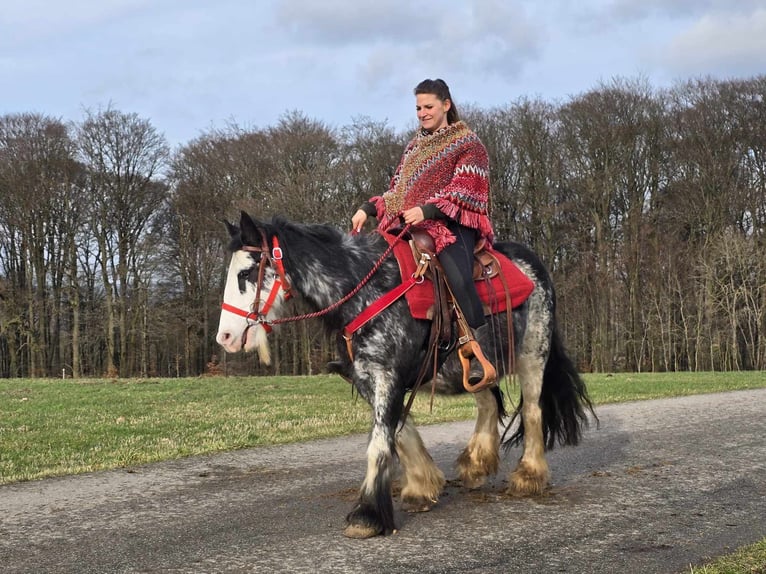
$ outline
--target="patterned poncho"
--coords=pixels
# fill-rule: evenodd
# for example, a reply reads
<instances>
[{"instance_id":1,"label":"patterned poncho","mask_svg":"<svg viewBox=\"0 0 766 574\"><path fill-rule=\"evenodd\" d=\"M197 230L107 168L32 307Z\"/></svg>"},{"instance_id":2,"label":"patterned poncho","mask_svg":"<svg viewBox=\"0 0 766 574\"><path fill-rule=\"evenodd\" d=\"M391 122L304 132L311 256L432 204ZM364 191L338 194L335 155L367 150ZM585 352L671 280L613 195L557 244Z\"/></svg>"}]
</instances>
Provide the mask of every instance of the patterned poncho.
<instances>
[{"instance_id":1,"label":"patterned poncho","mask_svg":"<svg viewBox=\"0 0 766 574\"><path fill-rule=\"evenodd\" d=\"M477 135L460 120L433 133L421 131L407 145L387 192L370 200L375 205L380 230L389 229L402 212L410 208L427 204L433 204L448 217L467 227L476 229L481 237L485 237L492 243L494 233L488 214L489 188L489 173L487 152ZM447 228L443 220L428 219L417 225L434 238L437 253L456 240Z\"/></svg>"}]
</instances>

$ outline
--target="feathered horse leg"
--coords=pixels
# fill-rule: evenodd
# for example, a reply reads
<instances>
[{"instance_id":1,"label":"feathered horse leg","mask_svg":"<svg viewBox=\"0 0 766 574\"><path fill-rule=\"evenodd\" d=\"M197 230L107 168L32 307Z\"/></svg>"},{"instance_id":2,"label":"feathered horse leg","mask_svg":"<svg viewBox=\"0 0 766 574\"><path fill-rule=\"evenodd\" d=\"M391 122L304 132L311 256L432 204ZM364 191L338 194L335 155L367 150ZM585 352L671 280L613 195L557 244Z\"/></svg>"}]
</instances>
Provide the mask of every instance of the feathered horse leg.
<instances>
[{"instance_id":1,"label":"feathered horse leg","mask_svg":"<svg viewBox=\"0 0 766 574\"><path fill-rule=\"evenodd\" d=\"M394 378L390 372L378 365L356 365L355 376L360 378L354 381L358 389L372 389L371 396L364 396L371 403L373 414L373 424L367 448L367 469L356 506L346 517L347 523L344 534L351 538L367 538L382 534L390 534L395 530L392 491L392 478L394 465L395 443L395 435L401 409L403 392L393 383Z\"/></svg>"},{"instance_id":2,"label":"feathered horse leg","mask_svg":"<svg viewBox=\"0 0 766 574\"><path fill-rule=\"evenodd\" d=\"M469 488L478 488L486 482L487 477L497 473L500 460L499 454L500 438L499 428L500 416L498 401L499 388L485 389L474 394L478 409L478 413L474 432L470 438L468 444L457 460L457 467L458 475L464 485Z\"/></svg>"},{"instance_id":3,"label":"feathered horse leg","mask_svg":"<svg viewBox=\"0 0 766 574\"><path fill-rule=\"evenodd\" d=\"M421 438L412 421L408 418L397 435L397 451L402 468L401 483L401 497L403 510L410 512L420 512L429 510L436 503L445 483L445 478L442 472L435 464L432 458L426 449Z\"/></svg>"}]
</instances>

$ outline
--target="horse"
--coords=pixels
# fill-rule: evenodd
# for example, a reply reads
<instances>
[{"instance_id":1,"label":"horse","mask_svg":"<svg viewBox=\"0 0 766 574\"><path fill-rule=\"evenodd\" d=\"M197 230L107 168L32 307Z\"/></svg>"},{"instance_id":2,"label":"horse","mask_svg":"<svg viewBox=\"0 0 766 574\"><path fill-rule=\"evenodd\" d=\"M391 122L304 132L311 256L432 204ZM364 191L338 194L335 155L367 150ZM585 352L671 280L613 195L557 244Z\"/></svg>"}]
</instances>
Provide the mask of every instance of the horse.
<instances>
[{"instance_id":1,"label":"horse","mask_svg":"<svg viewBox=\"0 0 766 574\"><path fill-rule=\"evenodd\" d=\"M395 532L392 486L397 458L400 469L400 498L403 511L427 511L436 504L447 480L428 453L411 417L403 417L405 395L417 384L416 376L427 356L430 322L414 318L403 298L396 300L354 333L347 346L341 330L378 299L402 283L399 267L382 233L350 234L328 224L304 224L277 217L261 222L242 211L238 225L225 222L230 234L230 257L216 341L229 353L255 351L264 364L271 360L267 335L273 324L288 320L286 300L299 297L314 312L302 317L319 317L329 332L337 334L340 366L336 365L372 409L372 424L367 447L367 468L355 505L346 517L345 535L352 538L366 538ZM577 445L594 412L585 384L565 350L557 324L554 287L548 271L532 250L515 242L499 242L493 247L511 260L535 285L525 302L512 310L509 330L507 312L489 316L501 360L497 361L498 376L506 376L508 353L513 352L513 369L522 395L511 418L507 415L500 386L495 384L474 393L478 411L474 432L457 460L457 475L465 487L480 488L499 468L501 446L523 445L521 457L508 478L508 492L519 497L539 495L549 486L550 474L544 451L559 445ZM456 385L462 372L453 352L446 350L438 376ZM500 436L500 427L509 417L504 433Z\"/></svg>"}]
</instances>

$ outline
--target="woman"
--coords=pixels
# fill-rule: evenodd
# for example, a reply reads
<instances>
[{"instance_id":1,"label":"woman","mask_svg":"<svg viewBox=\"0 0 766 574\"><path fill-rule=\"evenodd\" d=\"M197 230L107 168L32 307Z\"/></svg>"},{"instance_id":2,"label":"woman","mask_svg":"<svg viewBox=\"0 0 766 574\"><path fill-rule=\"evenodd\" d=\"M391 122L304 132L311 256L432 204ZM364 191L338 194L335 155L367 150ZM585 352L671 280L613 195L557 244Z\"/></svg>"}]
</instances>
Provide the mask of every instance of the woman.
<instances>
[{"instance_id":1,"label":"woman","mask_svg":"<svg viewBox=\"0 0 766 574\"><path fill-rule=\"evenodd\" d=\"M489 215L489 169L486 149L478 137L459 117L458 111L445 81L426 79L415 87L416 108L420 129L406 147L387 192L371 199L352 216L352 229L359 232L370 215L378 218L378 230L385 231L400 220L426 231L434 240L436 252L458 304L477 341L486 349L490 338L482 306L472 276L474 247L481 237L492 243L494 234ZM471 370L471 383L483 377Z\"/></svg>"}]
</instances>

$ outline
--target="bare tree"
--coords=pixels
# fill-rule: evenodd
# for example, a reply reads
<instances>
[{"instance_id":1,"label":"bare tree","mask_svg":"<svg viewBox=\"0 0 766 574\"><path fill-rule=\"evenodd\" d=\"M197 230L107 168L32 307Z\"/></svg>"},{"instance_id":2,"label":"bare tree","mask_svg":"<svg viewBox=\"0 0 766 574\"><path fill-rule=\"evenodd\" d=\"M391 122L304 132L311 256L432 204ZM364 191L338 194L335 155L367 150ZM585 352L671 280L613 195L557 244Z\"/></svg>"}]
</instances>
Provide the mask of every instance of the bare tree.
<instances>
[{"instance_id":1,"label":"bare tree","mask_svg":"<svg viewBox=\"0 0 766 574\"><path fill-rule=\"evenodd\" d=\"M15 337L27 348L21 370L36 375L51 375L62 362L62 356L69 352L62 336L62 316L68 312L64 305L64 280L68 273L68 260L80 222L76 196L78 191L76 185L79 168L73 158L72 143L65 125L60 121L37 114L17 114L0 117L0 186L3 197L0 214L5 242L0 244L0 250L6 274L12 285L25 299L24 308L16 307L13 313L19 320L15 324L20 330Z\"/></svg>"},{"instance_id":2,"label":"bare tree","mask_svg":"<svg viewBox=\"0 0 766 574\"><path fill-rule=\"evenodd\" d=\"M236 199L244 196L247 192L240 183L248 178L237 169L249 164L240 160L239 137L219 134L204 136L181 148L174 156L169 176L171 188L165 227L168 231L168 270L175 276L165 278L169 284L175 278L180 288L180 307L185 317L184 349L185 369L189 374L202 372L215 353L212 348L213 326L218 310L223 286L225 229L222 221L230 216Z\"/></svg>"},{"instance_id":3,"label":"bare tree","mask_svg":"<svg viewBox=\"0 0 766 574\"><path fill-rule=\"evenodd\" d=\"M104 289L106 309L107 371L111 374L127 375L130 313L136 311L130 304L136 302L135 285L142 280L139 262L142 256L140 249L150 223L165 199L166 188L157 181L170 153L164 138L147 120L109 108L98 112L88 111L78 133L78 144L81 157L89 172L89 203L91 207L90 222L98 247L97 257Z\"/></svg>"},{"instance_id":4,"label":"bare tree","mask_svg":"<svg viewBox=\"0 0 766 574\"><path fill-rule=\"evenodd\" d=\"M331 209L340 216L340 225L347 225L353 212L364 202L387 191L402 152L406 143L406 134L396 134L394 129L382 122L376 122L368 118L356 118L353 124L343 129L340 136L342 159L336 171L337 184L340 191Z\"/></svg>"},{"instance_id":5,"label":"bare tree","mask_svg":"<svg viewBox=\"0 0 766 574\"><path fill-rule=\"evenodd\" d=\"M284 325L274 336L274 366L261 368L251 356L218 357L213 337L223 281L226 237L221 219L235 219L242 208L263 219L279 214L301 222L321 222L347 227L350 215L362 201L384 192L410 132L398 133L385 123L357 117L352 124L336 130L297 111L287 113L272 127L215 129L180 148L171 159L164 139L147 120L109 108L86 114L83 121L71 126L35 113L0 116L0 376L56 375L65 367L75 374L194 375L212 367L231 373L314 373L332 356L336 343L310 323ZM483 139L490 156L493 219L498 238L522 241L539 253L554 275L562 324L568 345L584 370L763 369L766 359L766 271L760 261L766 246L766 75L738 81L694 80L656 91L643 80L615 79L559 104L524 98L490 110L461 106L462 115Z\"/></svg>"}]
</instances>

